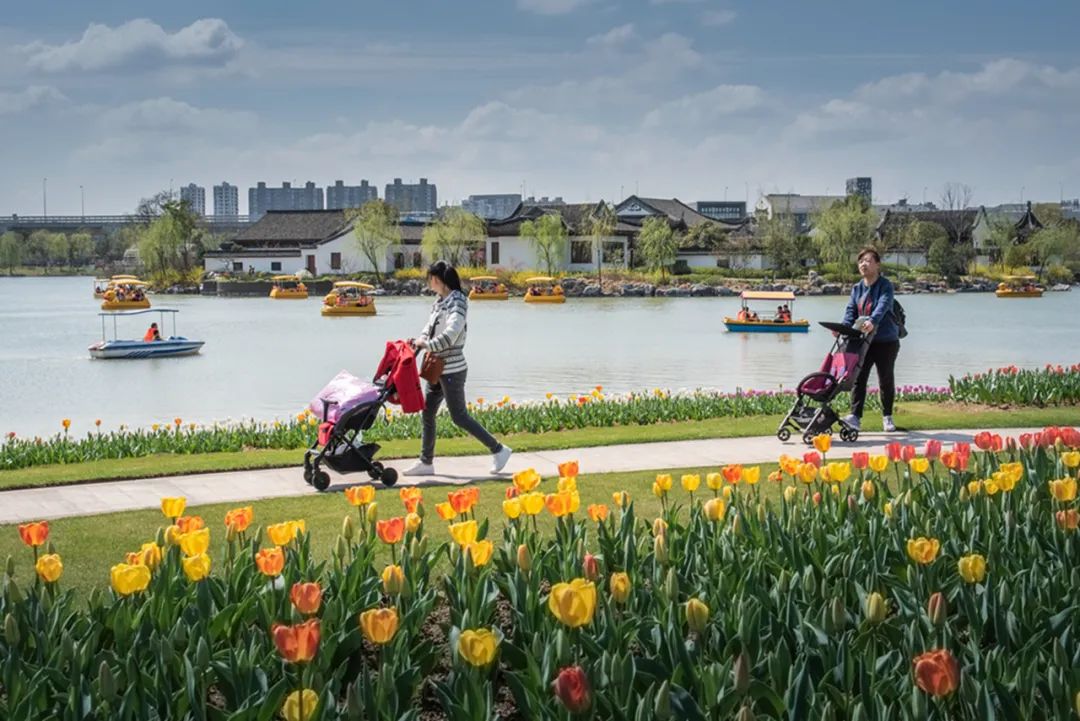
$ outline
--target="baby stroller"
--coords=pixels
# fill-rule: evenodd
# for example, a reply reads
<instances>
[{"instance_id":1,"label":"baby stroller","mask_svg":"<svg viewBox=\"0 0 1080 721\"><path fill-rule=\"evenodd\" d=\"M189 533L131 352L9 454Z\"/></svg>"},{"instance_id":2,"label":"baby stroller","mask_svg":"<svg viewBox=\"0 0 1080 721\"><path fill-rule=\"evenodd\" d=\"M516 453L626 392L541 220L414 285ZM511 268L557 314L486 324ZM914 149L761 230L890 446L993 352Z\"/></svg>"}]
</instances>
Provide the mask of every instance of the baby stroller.
<instances>
[{"instance_id":1,"label":"baby stroller","mask_svg":"<svg viewBox=\"0 0 1080 721\"><path fill-rule=\"evenodd\" d=\"M854 327L840 323L820 322L822 326L836 334L835 340L819 371L805 376L797 385L795 403L783 419L776 433L778 440L786 441L790 438L792 431L801 432L805 444L811 444L815 436L823 433L832 434L834 425L839 423L839 434L842 441L853 442L858 439L859 429L849 425L834 411L830 404L842 392L851 390L860 372L874 332L865 335Z\"/></svg>"},{"instance_id":2,"label":"baby stroller","mask_svg":"<svg viewBox=\"0 0 1080 721\"><path fill-rule=\"evenodd\" d=\"M388 486L394 485L398 478L398 472L373 459L381 447L376 443L363 443L363 432L371 428L378 418L385 404L396 391L389 376L370 382L364 381L342 370L319 394L310 404L310 410L322 419L317 439L304 454L304 480L320 492L326 490L330 484L330 475L319 467L324 463L340 474L367 472L370 477Z\"/></svg>"}]
</instances>

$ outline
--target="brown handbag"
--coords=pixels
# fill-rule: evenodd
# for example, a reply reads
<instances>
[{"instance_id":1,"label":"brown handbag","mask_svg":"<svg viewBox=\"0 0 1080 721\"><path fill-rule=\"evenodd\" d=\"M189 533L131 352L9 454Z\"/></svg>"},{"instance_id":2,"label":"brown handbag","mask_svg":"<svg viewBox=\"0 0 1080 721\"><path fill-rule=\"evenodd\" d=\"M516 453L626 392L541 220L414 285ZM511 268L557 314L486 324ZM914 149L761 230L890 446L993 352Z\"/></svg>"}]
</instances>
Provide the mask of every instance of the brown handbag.
<instances>
[{"instance_id":1,"label":"brown handbag","mask_svg":"<svg viewBox=\"0 0 1080 721\"><path fill-rule=\"evenodd\" d=\"M424 355L421 363L420 376L423 380L427 381L429 385L435 385L439 383L445 365L444 359L435 355L428 350Z\"/></svg>"}]
</instances>

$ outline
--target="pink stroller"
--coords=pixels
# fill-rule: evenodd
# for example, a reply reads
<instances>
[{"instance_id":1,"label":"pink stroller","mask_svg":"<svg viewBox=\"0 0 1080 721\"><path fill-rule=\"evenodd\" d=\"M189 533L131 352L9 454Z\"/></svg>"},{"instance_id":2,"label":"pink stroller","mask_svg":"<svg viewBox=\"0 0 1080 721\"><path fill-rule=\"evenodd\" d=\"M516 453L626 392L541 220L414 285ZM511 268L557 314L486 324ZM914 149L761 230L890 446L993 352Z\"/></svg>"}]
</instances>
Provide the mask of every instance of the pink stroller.
<instances>
[{"instance_id":1,"label":"pink stroller","mask_svg":"<svg viewBox=\"0 0 1080 721\"><path fill-rule=\"evenodd\" d=\"M802 433L804 442L810 445L815 436L824 433L832 434L834 425L839 424L839 434L842 441L853 442L858 438L859 430L845 423L830 405L838 394L852 389L861 369L874 332L865 334L848 325L829 322L820 322L821 326L836 333L836 338L819 371L805 376L797 385L795 402L780 424L776 435L779 440L787 441L793 431Z\"/></svg>"}]
</instances>

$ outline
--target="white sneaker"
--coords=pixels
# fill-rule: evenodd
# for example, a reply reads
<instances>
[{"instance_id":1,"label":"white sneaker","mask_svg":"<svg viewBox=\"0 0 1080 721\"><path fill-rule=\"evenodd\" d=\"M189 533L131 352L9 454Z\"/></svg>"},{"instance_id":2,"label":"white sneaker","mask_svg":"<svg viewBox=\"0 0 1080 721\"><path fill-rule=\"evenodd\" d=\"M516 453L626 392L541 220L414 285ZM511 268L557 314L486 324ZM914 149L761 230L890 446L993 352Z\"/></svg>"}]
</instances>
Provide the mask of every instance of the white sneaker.
<instances>
[{"instance_id":1,"label":"white sneaker","mask_svg":"<svg viewBox=\"0 0 1080 721\"><path fill-rule=\"evenodd\" d=\"M493 455L493 465L490 472L493 474L499 474L506 465L513 451L509 446L503 445L501 449Z\"/></svg>"},{"instance_id":2,"label":"white sneaker","mask_svg":"<svg viewBox=\"0 0 1080 721\"><path fill-rule=\"evenodd\" d=\"M429 476L434 475L434 469L433 464L420 461L418 461L403 472L402 475L407 476Z\"/></svg>"},{"instance_id":3,"label":"white sneaker","mask_svg":"<svg viewBox=\"0 0 1080 721\"><path fill-rule=\"evenodd\" d=\"M861 419L857 416L853 415L849 415L843 419L843 422L852 428L856 430L861 430Z\"/></svg>"},{"instance_id":4,"label":"white sneaker","mask_svg":"<svg viewBox=\"0 0 1080 721\"><path fill-rule=\"evenodd\" d=\"M896 432L897 429L895 425L891 416L883 416L883 432Z\"/></svg>"}]
</instances>

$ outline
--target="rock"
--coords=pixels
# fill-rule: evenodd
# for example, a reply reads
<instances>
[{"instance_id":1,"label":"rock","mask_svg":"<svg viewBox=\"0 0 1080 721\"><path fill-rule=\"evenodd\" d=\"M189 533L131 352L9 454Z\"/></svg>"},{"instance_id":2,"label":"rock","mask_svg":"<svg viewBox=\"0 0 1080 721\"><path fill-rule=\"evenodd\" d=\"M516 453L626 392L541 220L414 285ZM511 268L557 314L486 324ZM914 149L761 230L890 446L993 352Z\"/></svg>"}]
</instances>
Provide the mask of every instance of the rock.
<instances>
[{"instance_id":1,"label":"rock","mask_svg":"<svg viewBox=\"0 0 1080 721\"><path fill-rule=\"evenodd\" d=\"M714 297L717 295L715 287L708 285L699 283L691 286L690 293L691 297Z\"/></svg>"},{"instance_id":2,"label":"rock","mask_svg":"<svg viewBox=\"0 0 1080 721\"><path fill-rule=\"evenodd\" d=\"M716 286L715 291L716 295L722 297L730 297L739 295L739 291L730 288L726 286Z\"/></svg>"},{"instance_id":3,"label":"rock","mask_svg":"<svg viewBox=\"0 0 1080 721\"><path fill-rule=\"evenodd\" d=\"M581 297L601 297L603 294L599 285L595 284L588 284L581 292Z\"/></svg>"},{"instance_id":4,"label":"rock","mask_svg":"<svg viewBox=\"0 0 1080 721\"><path fill-rule=\"evenodd\" d=\"M838 283L827 283L820 286L821 295L841 295L843 291L842 285Z\"/></svg>"}]
</instances>

